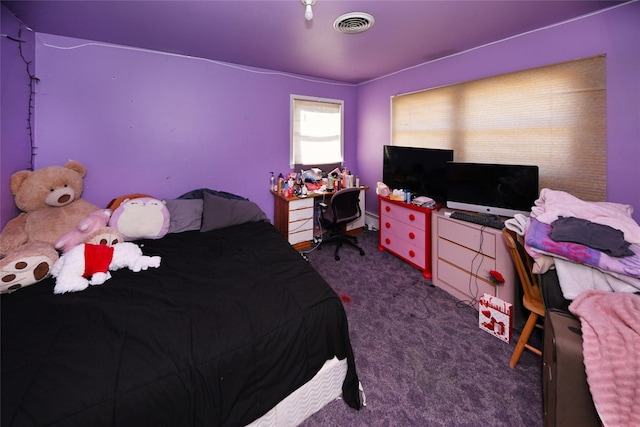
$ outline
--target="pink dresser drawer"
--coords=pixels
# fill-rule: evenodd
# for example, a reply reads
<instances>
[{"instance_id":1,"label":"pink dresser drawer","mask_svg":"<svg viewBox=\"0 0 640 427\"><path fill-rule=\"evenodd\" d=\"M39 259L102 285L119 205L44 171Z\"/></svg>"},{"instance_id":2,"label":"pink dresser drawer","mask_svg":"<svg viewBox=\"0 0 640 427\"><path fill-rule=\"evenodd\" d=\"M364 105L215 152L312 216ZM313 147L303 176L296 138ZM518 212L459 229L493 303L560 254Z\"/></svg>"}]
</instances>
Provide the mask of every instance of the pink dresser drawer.
<instances>
[{"instance_id":1,"label":"pink dresser drawer","mask_svg":"<svg viewBox=\"0 0 640 427\"><path fill-rule=\"evenodd\" d=\"M459 293L455 293L460 299L464 299L467 295L471 297L479 298L485 293L496 296L496 287L490 284L481 278L477 278L473 276L470 278L469 273L447 262L439 261L437 272L437 280L440 284L445 283L455 290L460 289Z\"/></svg>"},{"instance_id":2,"label":"pink dresser drawer","mask_svg":"<svg viewBox=\"0 0 640 427\"><path fill-rule=\"evenodd\" d=\"M440 259L459 266L476 275L487 280L490 270L496 270L496 262L494 258L483 255L452 242L444 239L439 239L436 241L438 258Z\"/></svg>"},{"instance_id":3,"label":"pink dresser drawer","mask_svg":"<svg viewBox=\"0 0 640 427\"><path fill-rule=\"evenodd\" d=\"M380 232L380 236L381 244L388 250L408 261L414 264L423 270L426 266L426 253L424 248L411 243L407 240L403 239L383 228Z\"/></svg>"},{"instance_id":4,"label":"pink dresser drawer","mask_svg":"<svg viewBox=\"0 0 640 427\"><path fill-rule=\"evenodd\" d=\"M468 225L461 221L456 220L439 216L437 219L438 223L437 230L439 238L449 240L467 248L475 252L481 252L491 257L496 257L496 240L494 234L487 232L482 232L475 224Z\"/></svg>"},{"instance_id":5,"label":"pink dresser drawer","mask_svg":"<svg viewBox=\"0 0 640 427\"><path fill-rule=\"evenodd\" d=\"M392 219L411 225L424 231L426 228L426 214L412 209L405 208L401 206L384 201L381 201L381 217Z\"/></svg>"},{"instance_id":6,"label":"pink dresser drawer","mask_svg":"<svg viewBox=\"0 0 640 427\"><path fill-rule=\"evenodd\" d=\"M408 243L421 248L425 249L426 234L423 230L418 228L393 219L383 219L381 226L382 230L383 231L400 239ZM382 243L385 244L384 240Z\"/></svg>"}]
</instances>

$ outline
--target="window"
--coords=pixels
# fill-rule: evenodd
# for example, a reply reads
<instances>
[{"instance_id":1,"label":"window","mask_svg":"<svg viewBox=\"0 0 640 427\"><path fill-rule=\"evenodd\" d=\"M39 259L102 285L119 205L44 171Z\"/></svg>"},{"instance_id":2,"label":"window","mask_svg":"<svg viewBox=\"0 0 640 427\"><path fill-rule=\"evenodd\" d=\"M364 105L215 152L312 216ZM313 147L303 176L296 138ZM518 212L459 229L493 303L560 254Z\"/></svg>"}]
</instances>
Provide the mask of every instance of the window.
<instances>
[{"instance_id":1,"label":"window","mask_svg":"<svg viewBox=\"0 0 640 427\"><path fill-rule=\"evenodd\" d=\"M597 56L403 95L392 97L392 141L393 145L454 149L454 160L462 162L499 163L538 165L540 170L540 187L566 191L585 200L598 201L606 200L606 115L605 56Z\"/></svg>"},{"instance_id":2,"label":"window","mask_svg":"<svg viewBox=\"0 0 640 427\"><path fill-rule=\"evenodd\" d=\"M304 97L291 95L291 132L290 167L296 170L329 165L325 168L329 170L343 163L343 101L326 99Z\"/></svg>"}]
</instances>

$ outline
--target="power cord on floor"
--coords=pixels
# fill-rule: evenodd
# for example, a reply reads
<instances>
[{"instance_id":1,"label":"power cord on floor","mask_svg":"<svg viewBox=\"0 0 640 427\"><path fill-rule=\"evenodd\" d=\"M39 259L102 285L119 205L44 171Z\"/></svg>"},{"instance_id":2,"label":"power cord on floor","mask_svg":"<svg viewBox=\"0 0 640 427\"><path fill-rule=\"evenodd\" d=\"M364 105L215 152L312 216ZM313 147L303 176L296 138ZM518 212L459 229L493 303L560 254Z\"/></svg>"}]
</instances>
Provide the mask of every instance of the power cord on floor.
<instances>
[{"instance_id":1,"label":"power cord on floor","mask_svg":"<svg viewBox=\"0 0 640 427\"><path fill-rule=\"evenodd\" d=\"M312 252L316 250L321 244L323 240L324 232L320 218L321 211L320 213L321 208L318 206L318 215L314 215L318 226L319 231L319 235L317 237L314 232L312 243L312 247L310 249L301 251L300 252L307 261L308 261L307 255ZM323 195L322 201L324 201L324 197ZM315 232L315 226L314 229Z\"/></svg>"},{"instance_id":2,"label":"power cord on floor","mask_svg":"<svg viewBox=\"0 0 640 427\"><path fill-rule=\"evenodd\" d=\"M461 300L456 303L457 308L467 307L471 307L477 310L476 307L479 301L478 294L479 294L478 275L485 257L483 253L483 245L486 226L482 226L480 229L480 242L479 247L471 261L471 265L469 271L470 272L468 286L469 293L473 296L471 300ZM479 255L481 257L480 262L474 272L474 264ZM475 288L471 286L475 284Z\"/></svg>"},{"instance_id":3,"label":"power cord on floor","mask_svg":"<svg viewBox=\"0 0 640 427\"><path fill-rule=\"evenodd\" d=\"M425 316L419 316L410 312L410 317L414 318L418 320L430 320L432 312L429 305L428 300L431 299L433 294L431 292L427 292L425 296L420 300L422 304L425 311ZM421 288L424 286L419 279L412 282L411 286L418 286ZM428 288L436 288L436 286L430 282L426 284Z\"/></svg>"}]
</instances>

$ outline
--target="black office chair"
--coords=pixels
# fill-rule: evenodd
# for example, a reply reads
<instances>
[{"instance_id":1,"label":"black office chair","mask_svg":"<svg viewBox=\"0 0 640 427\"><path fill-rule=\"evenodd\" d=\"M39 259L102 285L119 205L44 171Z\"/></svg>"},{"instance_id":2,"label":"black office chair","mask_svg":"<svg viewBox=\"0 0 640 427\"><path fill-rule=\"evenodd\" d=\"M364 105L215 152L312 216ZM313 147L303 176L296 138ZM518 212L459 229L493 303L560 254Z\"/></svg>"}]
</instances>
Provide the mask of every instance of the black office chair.
<instances>
[{"instance_id":1,"label":"black office chair","mask_svg":"<svg viewBox=\"0 0 640 427\"><path fill-rule=\"evenodd\" d=\"M365 255L364 251L357 243L357 237L347 235L344 229L347 224L359 218L362 214L359 201L360 188L346 188L336 192L331 198L329 207L325 203L320 203L321 209L319 220L322 226L329 232L329 236L323 239L318 248L319 249L328 242L337 242L335 253L335 260L339 262L340 258L338 253L341 246L346 243L358 249L361 256Z\"/></svg>"}]
</instances>

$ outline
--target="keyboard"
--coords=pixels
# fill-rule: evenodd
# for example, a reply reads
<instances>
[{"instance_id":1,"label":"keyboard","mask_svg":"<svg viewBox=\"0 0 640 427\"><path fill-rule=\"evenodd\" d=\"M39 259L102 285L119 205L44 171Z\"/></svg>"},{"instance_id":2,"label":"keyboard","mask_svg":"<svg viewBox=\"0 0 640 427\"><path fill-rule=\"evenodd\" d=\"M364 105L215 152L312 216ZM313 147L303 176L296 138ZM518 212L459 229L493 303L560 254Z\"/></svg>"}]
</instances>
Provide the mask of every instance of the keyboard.
<instances>
[{"instance_id":1,"label":"keyboard","mask_svg":"<svg viewBox=\"0 0 640 427\"><path fill-rule=\"evenodd\" d=\"M478 215L459 212L456 211L451 213L450 218L456 219L477 224L483 226L494 228L500 230L504 228L504 222L496 216L490 215Z\"/></svg>"}]
</instances>

